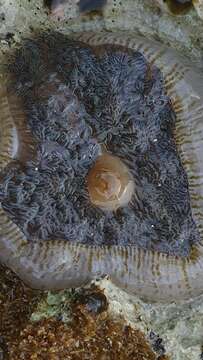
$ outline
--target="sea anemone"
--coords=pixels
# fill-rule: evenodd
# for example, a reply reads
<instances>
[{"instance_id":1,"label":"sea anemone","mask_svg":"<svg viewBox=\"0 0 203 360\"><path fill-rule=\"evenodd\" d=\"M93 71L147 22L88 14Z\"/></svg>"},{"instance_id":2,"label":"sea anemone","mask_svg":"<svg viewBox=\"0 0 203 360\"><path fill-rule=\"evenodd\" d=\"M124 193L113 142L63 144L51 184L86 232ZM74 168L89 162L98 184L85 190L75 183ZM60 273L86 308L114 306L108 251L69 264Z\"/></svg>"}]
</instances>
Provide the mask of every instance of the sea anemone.
<instances>
[{"instance_id":1,"label":"sea anemone","mask_svg":"<svg viewBox=\"0 0 203 360\"><path fill-rule=\"evenodd\" d=\"M7 63L6 86L2 87L1 106L2 133L0 145L3 155L0 159L1 171L0 195L1 199L0 220L0 259L32 287L42 289L56 289L79 286L99 276L107 274L118 285L149 300L167 301L197 296L203 292L203 283L201 279L202 257L202 157L202 121L201 80L192 68L185 67L182 59L174 51L127 33L101 33L74 34L74 39L55 33L37 35L34 39L26 40ZM19 110L23 121L19 122Z\"/></svg>"}]
</instances>

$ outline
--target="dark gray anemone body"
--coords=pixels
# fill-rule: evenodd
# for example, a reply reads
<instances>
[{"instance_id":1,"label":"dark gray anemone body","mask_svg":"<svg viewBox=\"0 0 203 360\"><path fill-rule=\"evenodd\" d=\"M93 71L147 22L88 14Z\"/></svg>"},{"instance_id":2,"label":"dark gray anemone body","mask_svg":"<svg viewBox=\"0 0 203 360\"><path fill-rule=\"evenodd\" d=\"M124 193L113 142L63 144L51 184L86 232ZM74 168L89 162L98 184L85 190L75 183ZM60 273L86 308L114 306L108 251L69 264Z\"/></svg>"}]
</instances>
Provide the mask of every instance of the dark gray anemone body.
<instances>
[{"instance_id":1,"label":"dark gray anemone body","mask_svg":"<svg viewBox=\"0 0 203 360\"><path fill-rule=\"evenodd\" d=\"M50 35L44 34L25 42L9 63L9 79L6 87L2 88L0 103L3 126L0 139L2 176L0 189L1 207L0 259L18 273L22 279L33 287L53 289L80 285L96 276L108 274L117 285L152 300L166 300L189 297L201 293L203 289L200 274L202 265L201 248L202 227L201 172L202 140L201 115L202 107L199 89L194 90L196 75L193 70L184 68L180 59L169 50L125 34L85 34L78 36L82 42L55 33ZM113 212L103 211L93 206L88 196L86 179L89 171L104 147L107 152L119 157L128 167L135 181L135 194L128 205Z\"/></svg>"}]
</instances>

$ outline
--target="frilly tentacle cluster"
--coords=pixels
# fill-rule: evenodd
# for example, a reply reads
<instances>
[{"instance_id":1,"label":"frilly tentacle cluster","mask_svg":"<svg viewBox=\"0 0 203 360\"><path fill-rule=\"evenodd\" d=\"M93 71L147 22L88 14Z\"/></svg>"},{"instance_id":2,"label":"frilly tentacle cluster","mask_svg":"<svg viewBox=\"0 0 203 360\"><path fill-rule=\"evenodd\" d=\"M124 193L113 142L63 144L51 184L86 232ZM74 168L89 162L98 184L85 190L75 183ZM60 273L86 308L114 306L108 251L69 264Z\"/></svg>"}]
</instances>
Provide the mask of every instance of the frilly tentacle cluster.
<instances>
[{"instance_id":1,"label":"frilly tentacle cluster","mask_svg":"<svg viewBox=\"0 0 203 360\"><path fill-rule=\"evenodd\" d=\"M31 287L43 289L56 289L79 286L100 275L108 274L113 282L130 292L135 293L151 301L168 301L189 298L203 293L203 281L201 276L203 265L203 245L202 241L192 249L189 258L179 258L162 253L140 249L134 246L88 246L77 244L71 244L62 240L53 240L29 242L19 228L1 207L0 212L0 260L5 263L17 273ZM156 64L164 74L164 80L167 94L171 99L177 117L175 135L179 153L188 177L192 213L202 240L203 222L203 185L202 180L203 146L203 134L202 117L203 111L201 86L198 88L198 76L192 68L185 68L181 63L181 59L171 51L160 46L126 33L111 34L107 33L89 33L85 34L75 35L75 38L88 44L96 46L103 44L114 44L141 52L151 64ZM15 112L12 107L16 100L13 94L11 103L9 92L2 87L0 94L0 115L2 126L0 134L0 165L2 171L14 158L23 158L23 140L28 130L24 130L24 119L20 126L16 119L25 117L24 112Z\"/></svg>"}]
</instances>

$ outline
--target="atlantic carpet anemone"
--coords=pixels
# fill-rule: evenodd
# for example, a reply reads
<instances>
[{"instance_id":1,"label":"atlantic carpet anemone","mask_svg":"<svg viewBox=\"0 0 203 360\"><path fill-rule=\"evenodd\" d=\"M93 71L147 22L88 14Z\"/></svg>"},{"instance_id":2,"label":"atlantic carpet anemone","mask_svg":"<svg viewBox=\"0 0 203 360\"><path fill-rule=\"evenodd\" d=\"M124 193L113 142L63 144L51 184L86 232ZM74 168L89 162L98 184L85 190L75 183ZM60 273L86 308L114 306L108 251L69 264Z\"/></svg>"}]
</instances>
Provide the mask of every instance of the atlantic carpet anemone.
<instances>
[{"instance_id":1,"label":"atlantic carpet anemone","mask_svg":"<svg viewBox=\"0 0 203 360\"><path fill-rule=\"evenodd\" d=\"M34 288L45 289L57 289L80 286L97 277L107 274L115 284L150 301L168 301L189 298L203 293L203 245L202 241L203 203L202 162L203 158L202 93L199 77L192 68L185 67L181 58L171 50L128 33L100 33L75 34L72 39L58 33L40 34L24 43L9 59L0 91L0 165L1 169L0 184L0 260L16 272L24 282Z\"/></svg>"}]
</instances>

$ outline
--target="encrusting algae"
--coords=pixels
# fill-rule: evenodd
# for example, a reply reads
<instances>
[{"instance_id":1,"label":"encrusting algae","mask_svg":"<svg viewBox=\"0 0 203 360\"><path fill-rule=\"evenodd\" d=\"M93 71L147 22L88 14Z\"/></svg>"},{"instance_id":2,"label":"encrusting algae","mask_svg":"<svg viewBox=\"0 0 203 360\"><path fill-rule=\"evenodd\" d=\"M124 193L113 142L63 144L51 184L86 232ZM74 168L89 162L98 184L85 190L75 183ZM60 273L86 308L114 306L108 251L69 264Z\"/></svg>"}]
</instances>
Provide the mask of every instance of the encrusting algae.
<instances>
[{"instance_id":1,"label":"encrusting algae","mask_svg":"<svg viewBox=\"0 0 203 360\"><path fill-rule=\"evenodd\" d=\"M46 297L42 293L28 289L11 271L1 266L0 276L2 285L1 292L0 325L0 350L6 360L98 360L170 360L165 355L158 357L146 341L144 336L141 332L130 327L121 320L113 320L108 313L108 302L103 292L95 287L85 290L78 290L75 295L70 298L69 309L71 309L71 315L70 319L66 324L62 320L62 316L59 320L59 315L49 318L43 318L37 321L30 321L29 319L33 311L37 310L37 304Z\"/></svg>"},{"instance_id":2,"label":"encrusting algae","mask_svg":"<svg viewBox=\"0 0 203 360\"><path fill-rule=\"evenodd\" d=\"M10 359L15 360L23 359L28 360L81 360L157 360L156 354L152 351L141 333L119 322L112 321L107 317L103 316L103 318L97 319L86 313L83 308L76 311L77 317L71 327L60 323L56 320L52 319L48 320L44 320L36 324L29 324L21 333L18 344L12 346ZM159 358L159 360L164 359L168 359L164 356Z\"/></svg>"},{"instance_id":3,"label":"encrusting algae","mask_svg":"<svg viewBox=\"0 0 203 360\"><path fill-rule=\"evenodd\" d=\"M0 356L2 351L3 359L10 359L10 346L18 339L20 333L24 328L27 324L32 313L36 308L39 301L40 301L46 296L42 292L30 289L21 282L15 275L12 271L0 265Z\"/></svg>"}]
</instances>

